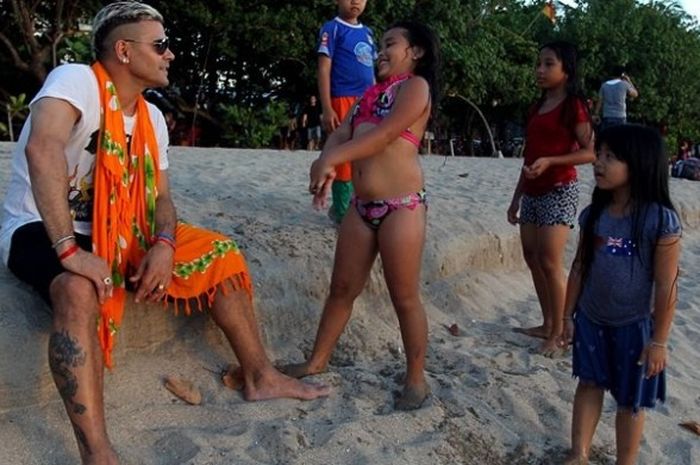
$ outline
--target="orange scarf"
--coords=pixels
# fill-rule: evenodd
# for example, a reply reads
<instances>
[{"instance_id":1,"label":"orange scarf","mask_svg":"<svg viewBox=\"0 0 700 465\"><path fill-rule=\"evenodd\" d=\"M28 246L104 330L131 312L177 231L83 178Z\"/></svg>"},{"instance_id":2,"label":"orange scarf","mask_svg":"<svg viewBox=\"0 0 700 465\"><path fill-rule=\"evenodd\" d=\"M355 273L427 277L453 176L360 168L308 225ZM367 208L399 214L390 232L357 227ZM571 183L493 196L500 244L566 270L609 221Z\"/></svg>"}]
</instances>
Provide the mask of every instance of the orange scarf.
<instances>
[{"instance_id":1,"label":"orange scarf","mask_svg":"<svg viewBox=\"0 0 700 465\"><path fill-rule=\"evenodd\" d=\"M101 124L94 173L94 198L92 236L94 253L105 259L112 271L113 295L102 305L98 333L106 366L113 367L111 352L115 342L114 337L121 325L126 295L125 283L128 271L136 269L152 244L156 231L155 217L159 168L159 151L147 104L141 95L137 100L134 126L130 146L127 145L123 117L114 84L102 65L97 61L92 67L98 81L101 109ZM175 233L176 252L172 281L166 292L166 300L175 301L176 310L180 301L184 303L186 314L190 313L188 300L195 298L201 304L200 297L205 296L207 305L211 305L218 289L227 292L224 282L228 281L233 289L244 289L252 299L252 287L245 262L235 242L223 235L184 224L178 224Z\"/></svg>"}]
</instances>

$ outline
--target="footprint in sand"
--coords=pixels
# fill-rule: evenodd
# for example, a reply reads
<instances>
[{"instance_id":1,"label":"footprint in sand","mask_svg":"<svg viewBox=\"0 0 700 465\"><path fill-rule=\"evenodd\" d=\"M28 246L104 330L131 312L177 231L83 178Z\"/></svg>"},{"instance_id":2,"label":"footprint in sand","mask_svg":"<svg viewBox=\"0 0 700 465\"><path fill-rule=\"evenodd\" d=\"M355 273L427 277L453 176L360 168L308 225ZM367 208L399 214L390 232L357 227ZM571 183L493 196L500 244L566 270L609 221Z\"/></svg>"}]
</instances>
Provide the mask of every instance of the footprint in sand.
<instances>
[{"instance_id":1,"label":"footprint in sand","mask_svg":"<svg viewBox=\"0 0 700 465\"><path fill-rule=\"evenodd\" d=\"M663 456L670 458L673 458L674 463L683 464L692 464L697 463L697 450L694 444L685 437L679 437L678 439L670 441L664 446L662 450Z\"/></svg>"},{"instance_id":2,"label":"footprint in sand","mask_svg":"<svg viewBox=\"0 0 700 465\"><path fill-rule=\"evenodd\" d=\"M311 446L311 442L307 437L304 432L292 425L284 425L280 426L277 419L275 423L267 422L260 426L255 433L253 442L246 452L253 460L266 463L270 461L277 463L292 463L298 456L302 450Z\"/></svg>"},{"instance_id":3,"label":"footprint in sand","mask_svg":"<svg viewBox=\"0 0 700 465\"><path fill-rule=\"evenodd\" d=\"M489 376L487 368L483 367L480 367L476 365L473 365L467 369L465 367L465 373L459 376L465 387L470 388L480 388L485 387L488 383Z\"/></svg>"},{"instance_id":4,"label":"footprint in sand","mask_svg":"<svg viewBox=\"0 0 700 465\"><path fill-rule=\"evenodd\" d=\"M515 353L512 351L507 350L499 353L494 357L492 358L492 362L495 367L502 372L508 374L520 376L528 376L534 372L529 365L529 357L525 354L519 354L527 359L523 360L517 359Z\"/></svg>"},{"instance_id":5,"label":"footprint in sand","mask_svg":"<svg viewBox=\"0 0 700 465\"><path fill-rule=\"evenodd\" d=\"M561 371L562 372L571 372L572 368L572 361L569 354L567 352L566 356L567 358L563 360L557 361L556 366L557 370Z\"/></svg>"},{"instance_id":6,"label":"footprint in sand","mask_svg":"<svg viewBox=\"0 0 700 465\"><path fill-rule=\"evenodd\" d=\"M193 442L190 438L180 433L167 432L164 437L156 441L155 446L159 460L156 464L169 465L175 463L187 463L199 454L201 448Z\"/></svg>"},{"instance_id":7,"label":"footprint in sand","mask_svg":"<svg viewBox=\"0 0 700 465\"><path fill-rule=\"evenodd\" d=\"M457 396L453 390L446 390L441 393L439 401L443 406L447 418L460 418L466 416L468 410L464 400L460 397ZM479 415L472 409L470 410L472 415L479 419Z\"/></svg>"},{"instance_id":8,"label":"footprint in sand","mask_svg":"<svg viewBox=\"0 0 700 465\"><path fill-rule=\"evenodd\" d=\"M315 430L313 437L313 447L317 449L325 447L328 442L334 437L336 427L340 425L336 425L332 419L329 418L325 420L319 419L319 423L320 427Z\"/></svg>"}]
</instances>

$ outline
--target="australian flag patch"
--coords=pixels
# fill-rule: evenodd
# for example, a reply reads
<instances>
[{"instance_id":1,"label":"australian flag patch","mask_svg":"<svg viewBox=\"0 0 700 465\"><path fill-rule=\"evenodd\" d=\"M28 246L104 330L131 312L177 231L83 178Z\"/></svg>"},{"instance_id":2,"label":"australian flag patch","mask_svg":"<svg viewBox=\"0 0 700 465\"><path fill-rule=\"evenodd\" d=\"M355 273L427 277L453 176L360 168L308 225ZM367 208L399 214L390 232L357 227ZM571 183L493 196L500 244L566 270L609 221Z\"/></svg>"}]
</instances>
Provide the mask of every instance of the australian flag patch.
<instances>
[{"instance_id":1,"label":"australian flag patch","mask_svg":"<svg viewBox=\"0 0 700 465\"><path fill-rule=\"evenodd\" d=\"M605 243L605 250L607 254L619 256L632 256L636 246L631 239L611 237L609 236Z\"/></svg>"}]
</instances>

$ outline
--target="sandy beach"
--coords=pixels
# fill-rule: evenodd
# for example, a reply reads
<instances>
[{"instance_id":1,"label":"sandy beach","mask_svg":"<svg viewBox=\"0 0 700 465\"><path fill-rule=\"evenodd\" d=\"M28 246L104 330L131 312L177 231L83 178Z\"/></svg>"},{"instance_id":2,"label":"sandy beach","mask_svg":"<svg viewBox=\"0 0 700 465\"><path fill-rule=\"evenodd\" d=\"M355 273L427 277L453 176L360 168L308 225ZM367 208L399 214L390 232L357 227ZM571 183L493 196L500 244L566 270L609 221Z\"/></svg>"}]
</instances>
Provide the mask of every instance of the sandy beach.
<instances>
[{"instance_id":1,"label":"sandy beach","mask_svg":"<svg viewBox=\"0 0 700 465\"><path fill-rule=\"evenodd\" d=\"M505 214L522 161L510 159L452 158L434 156L422 158L429 196L428 231L422 271L422 295L429 321L428 378L433 394L425 407L412 413L393 412L393 392L400 389L404 362L399 330L378 262L332 360L329 373L310 378L333 386L331 397L310 402L284 400L250 403L221 384L217 372L235 359L220 333L204 314L174 317L159 306L129 305L115 357L116 369L106 375L105 400L109 434L124 464L193 465L316 465L557 464L568 447L575 381L571 376L571 356L549 359L534 353L539 341L511 332L511 327L540 324L540 312L531 280L522 257L517 229L507 223ZM262 334L271 359L282 362L298 361L309 353L330 279L336 233L325 213L313 211L307 191L308 167L317 154L301 151L206 149L173 147L170 152L170 180L180 218L233 236L246 256L255 285L255 300ZM1 465L76 464L79 460L72 431L48 370L46 350L50 320L43 302L2 267L0 275L0 459ZM648 415L639 464L700 464L700 438L677 426L681 421L700 420L700 291L700 183L673 179L670 190L684 225L679 301L670 343L667 402ZM594 442L592 464L614 465L614 403L608 395ZM204 395L201 406L189 406L163 388L163 378L169 374L192 380ZM0 197L4 196L9 174L12 144L0 142ZM590 166L581 167L581 208L588 203L593 182ZM568 269L578 230L570 234L566 265ZM453 336L446 328L456 323L461 334Z\"/></svg>"}]
</instances>

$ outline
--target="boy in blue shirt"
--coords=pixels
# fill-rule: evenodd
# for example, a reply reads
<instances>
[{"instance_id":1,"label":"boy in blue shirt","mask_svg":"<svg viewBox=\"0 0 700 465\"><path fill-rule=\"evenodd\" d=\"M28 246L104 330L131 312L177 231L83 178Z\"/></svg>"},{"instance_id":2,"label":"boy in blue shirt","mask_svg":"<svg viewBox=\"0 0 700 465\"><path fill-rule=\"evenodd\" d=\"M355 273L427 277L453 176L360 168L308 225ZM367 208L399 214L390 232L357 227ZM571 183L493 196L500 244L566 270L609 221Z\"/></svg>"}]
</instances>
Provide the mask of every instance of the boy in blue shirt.
<instances>
[{"instance_id":1,"label":"boy in blue shirt","mask_svg":"<svg viewBox=\"0 0 700 465\"><path fill-rule=\"evenodd\" d=\"M322 26L319 36L318 55L318 86L322 109L322 123L328 135L338 127L357 99L363 95L364 91L374 83L374 62L377 53L371 30L357 20L366 7L366 0L337 0L338 8L338 16ZM352 176L350 162L336 167L336 176L332 188L332 204L329 216L339 224L347 211L352 193Z\"/></svg>"}]
</instances>

